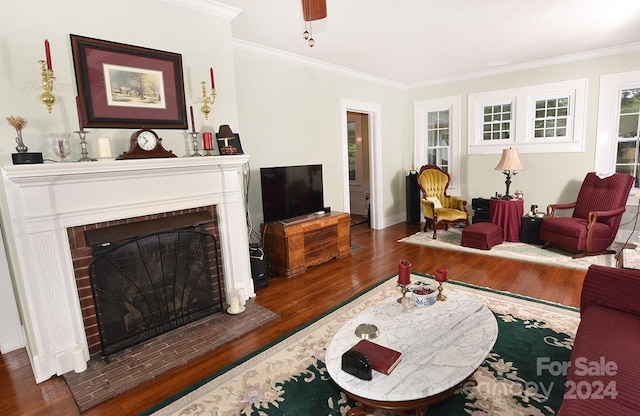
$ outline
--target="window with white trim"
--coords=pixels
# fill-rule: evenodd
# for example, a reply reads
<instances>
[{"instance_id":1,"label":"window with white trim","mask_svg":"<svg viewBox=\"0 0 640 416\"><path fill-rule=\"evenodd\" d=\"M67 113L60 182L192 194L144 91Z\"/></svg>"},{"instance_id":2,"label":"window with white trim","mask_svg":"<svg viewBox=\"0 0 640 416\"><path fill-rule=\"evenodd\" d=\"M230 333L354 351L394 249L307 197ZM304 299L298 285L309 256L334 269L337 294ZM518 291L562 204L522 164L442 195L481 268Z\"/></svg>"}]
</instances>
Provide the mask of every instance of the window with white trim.
<instances>
[{"instance_id":1,"label":"window with white trim","mask_svg":"<svg viewBox=\"0 0 640 416\"><path fill-rule=\"evenodd\" d=\"M482 120L483 135L482 140L485 142L489 141L510 140L513 135L512 130L512 110L513 104L511 102L488 105L483 106L483 122Z\"/></svg>"},{"instance_id":2,"label":"window with white trim","mask_svg":"<svg viewBox=\"0 0 640 416\"><path fill-rule=\"evenodd\" d=\"M448 171L450 156L449 128L450 120L450 111L447 109L427 112L427 124L426 128L427 134L427 141L423 145L427 164L437 165L446 172Z\"/></svg>"},{"instance_id":3,"label":"window with white trim","mask_svg":"<svg viewBox=\"0 0 640 416\"><path fill-rule=\"evenodd\" d=\"M414 103L414 166L418 167L428 164L437 165L449 174L451 178L451 182L449 186L449 192L456 195L459 191L460 175L459 151L460 143L460 96L455 96L422 101Z\"/></svg>"},{"instance_id":4,"label":"window with white trim","mask_svg":"<svg viewBox=\"0 0 640 416\"><path fill-rule=\"evenodd\" d=\"M583 133L585 116L587 82L586 78L569 81L470 94L468 106L469 144L469 154L500 154L506 146L516 146L521 153L579 152L584 151L585 142Z\"/></svg>"},{"instance_id":5,"label":"window with white trim","mask_svg":"<svg viewBox=\"0 0 640 416\"><path fill-rule=\"evenodd\" d=\"M615 171L621 173L627 173L635 177L635 187L638 187L639 140L638 133L639 129L640 103L640 85L636 88L624 89L620 91L619 100L619 105L617 137L617 148L615 164Z\"/></svg>"},{"instance_id":6,"label":"window with white trim","mask_svg":"<svg viewBox=\"0 0 640 416\"><path fill-rule=\"evenodd\" d=\"M640 172L640 138L639 134L640 126L640 70L616 74L604 75L600 77L600 88L596 148L596 156L595 171L611 173L611 172L628 173L635 177L634 187L629 195L634 195L638 191ZM629 200L634 206L638 201Z\"/></svg>"},{"instance_id":7,"label":"window with white trim","mask_svg":"<svg viewBox=\"0 0 640 416\"><path fill-rule=\"evenodd\" d=\"M537 139L561 138L565 138L569 135L570 105L571 96L563 96L544 99L535 100L535 109L533 131L533 137Z\"/></svg>"}]
</instances>

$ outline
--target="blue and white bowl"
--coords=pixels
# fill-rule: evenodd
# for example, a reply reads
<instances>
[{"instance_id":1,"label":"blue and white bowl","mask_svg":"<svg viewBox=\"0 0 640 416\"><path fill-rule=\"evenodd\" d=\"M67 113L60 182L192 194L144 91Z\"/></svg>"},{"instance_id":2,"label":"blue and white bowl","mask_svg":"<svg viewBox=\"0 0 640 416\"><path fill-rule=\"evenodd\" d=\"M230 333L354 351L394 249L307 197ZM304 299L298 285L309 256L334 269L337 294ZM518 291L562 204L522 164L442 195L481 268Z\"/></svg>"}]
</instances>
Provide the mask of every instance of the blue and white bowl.
<instances>
[{"instance_id":1,"label":"blue and white bowl","mask_svg":"<svg viewBox=\"0 0 640 416\"><path fill-rule=\"evenodd\" d=\"M413 289L413 297L415 305L419 307L433 305L436 301L437 294L437 290L432 286L424 285Z\"/></svg>"}]
</instances>

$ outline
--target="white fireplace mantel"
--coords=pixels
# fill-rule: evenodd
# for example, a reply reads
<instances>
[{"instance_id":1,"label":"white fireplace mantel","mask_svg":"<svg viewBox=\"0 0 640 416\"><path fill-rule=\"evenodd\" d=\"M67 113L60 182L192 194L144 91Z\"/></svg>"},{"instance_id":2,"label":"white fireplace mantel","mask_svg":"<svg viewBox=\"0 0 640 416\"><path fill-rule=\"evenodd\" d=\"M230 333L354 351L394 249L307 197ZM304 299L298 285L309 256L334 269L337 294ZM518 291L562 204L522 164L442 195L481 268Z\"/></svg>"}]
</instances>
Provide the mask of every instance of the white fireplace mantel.
<instances>
[{"instance_id":1,"label":"white fireplace mantel","mask_svg":"<svg viewBox=\"0 0 640 416\"><path fill-rule=\"evenodd\" d=\"M5 166L2 171L10 217L11 231L7 236L14 246L13 268L18 288L18 302L22 310L27 342L27 349L37 383L75 369L81 372L89 356L66 228L75 226L211 205L216 205L225 285L229 289L244 288L248 297L255 296L250 267L244 193L244 175L249 157L245 155L133 160Z\"/></svg>"}]
</instances>

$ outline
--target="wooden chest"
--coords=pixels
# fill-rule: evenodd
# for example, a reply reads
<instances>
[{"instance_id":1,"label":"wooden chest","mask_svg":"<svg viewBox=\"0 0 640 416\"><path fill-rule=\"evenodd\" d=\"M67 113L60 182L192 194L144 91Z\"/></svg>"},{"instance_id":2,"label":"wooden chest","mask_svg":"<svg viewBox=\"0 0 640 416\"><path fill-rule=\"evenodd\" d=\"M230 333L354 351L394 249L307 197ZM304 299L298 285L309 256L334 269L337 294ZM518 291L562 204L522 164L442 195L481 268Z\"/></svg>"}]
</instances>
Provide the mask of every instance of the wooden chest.
<instances>
[{"instance_id":1,"label":"wooden chest","mask_svg":"<svg viewBox=\"0 0 640 416\"><path fill-rule=\"evenodd\" d=\"M262 233L264 237L264 247L273 271L287 278L304 272L308 267L320 264L335 258L339 258L350 254L351 250L350 217L348 213L336 212L330 212L323 215L317 215L291 222L275 222L262 225Z\"/></svg>"}]
</instances>

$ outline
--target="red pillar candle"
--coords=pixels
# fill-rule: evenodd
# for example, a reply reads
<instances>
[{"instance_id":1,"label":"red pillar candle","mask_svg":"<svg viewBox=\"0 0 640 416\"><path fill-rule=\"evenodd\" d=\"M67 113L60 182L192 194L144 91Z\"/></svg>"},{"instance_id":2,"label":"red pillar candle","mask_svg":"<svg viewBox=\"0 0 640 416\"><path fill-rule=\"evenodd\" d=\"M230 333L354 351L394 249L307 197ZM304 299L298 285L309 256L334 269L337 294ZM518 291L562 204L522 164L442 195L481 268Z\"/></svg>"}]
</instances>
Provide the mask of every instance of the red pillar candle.
<instances>
[{"instance_id":1,"label":"red pillar candle","mask_svg":"<svg viewBox=\"0 0 640 416\"><path fill-rule=\"evenodd\" d=\"M212 133L210 132L203 132L203 149L208 150L212 150L213 148L213 144Z\"/></svg>"},{"instance_id":2,"label":"red pillar candle","mask_svg":"<svg viewBox=\"0 0 640 416\"><path fill-rule=\"evenodd\" d=\"M46 61L47 69L50 70L52 69L52 63L50 49L50 45L48 40L46 38L44 42L45 49Z\"/></svg>"},{"instance_id":3,"label":"red pillar candle","mask_svg":"<svg viewBox=\"0 0 640 416\"><path fill-rule=\"evenodd\" d=\"M215 89L214 72L212 67L210 67L210 71L211 87L213 89Z\"/></svg>"},{"instance_id":4,"label":"red pillar candle","mask_svg":"<svg viewBox=\"0 0 640 416\"><path fill-rule=\"evenodd\" d=\"M447 272L448 272L446 268L441 268L435 271L435 278L437 282L446 282L447 280Z\"/></svg>"},{"instance_id":5,"label":"red pillar candle","mask_svg":"<svg viewBox=\"0 0 640 416\"><path fill-rule=\"evenodd\" d=\"M80 97L78 96L76 96L76 102L78 117L79 129L80 133L84 131L83 126L83 115L81 106Z\"/></svg>"},{"instance_id":6,"label":"red pillar candle","mask_svg":"<svg viewBox=\"0 0 640 416\"><path fill-rule=\"evenodd\" d=\"M196 131L194 119L193 107L191 105L190 108L190 116L192 131L194 134Z\"/></svg>"},{"instance_id":7,"label":"red pillar candle","mask_svg":"<svg viewBox=\"0 0 640 416\"><path fill-rule=\"evenodd\" d=\"M410 278L411 268L411 264L408 260L403 259L399 261L398 283L398 284L405 285L410 284L411 282Z\"/></svg>"}]
</instances>

